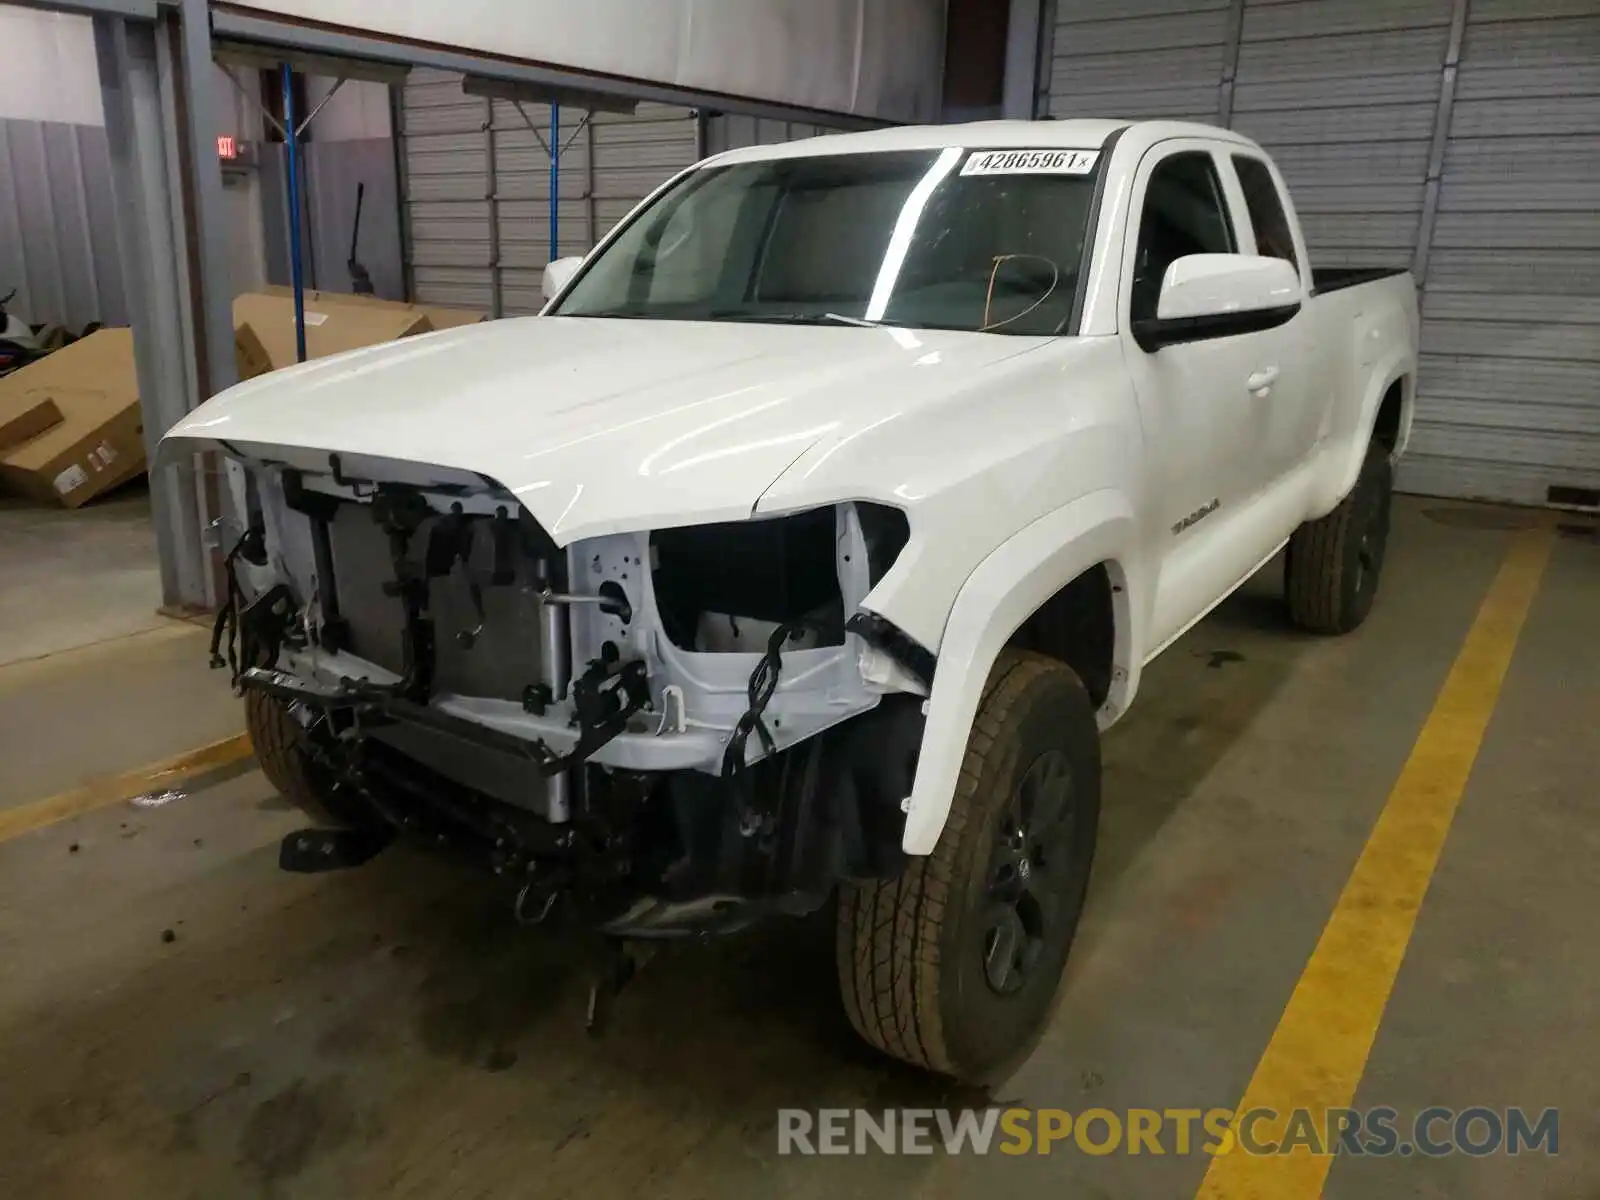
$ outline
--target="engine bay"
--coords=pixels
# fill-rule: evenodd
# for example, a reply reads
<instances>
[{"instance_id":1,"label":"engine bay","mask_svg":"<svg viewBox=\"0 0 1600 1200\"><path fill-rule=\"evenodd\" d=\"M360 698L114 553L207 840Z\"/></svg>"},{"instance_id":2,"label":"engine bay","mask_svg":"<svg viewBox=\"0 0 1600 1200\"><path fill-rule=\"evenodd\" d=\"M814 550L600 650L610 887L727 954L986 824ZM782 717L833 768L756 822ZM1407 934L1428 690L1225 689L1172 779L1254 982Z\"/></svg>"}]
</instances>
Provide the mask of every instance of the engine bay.
<instances>
[{"instance_id":1,"label":"engine bay","mask_svg":"<svg viewBox=\"0 0 1600 1200\"><path fill-rule=\"evenodd\" d=\"M603 536L559 547L503 492L458 481L429 486L350 477L335 454L325 474L281 465L256 470L259 517L229 554L230 602L217 625L213 661L232 663L239 688L269 694L299 717L335 784L360 794L391 827L474 844L500 873L525 880L517 910L546 909L555 896L601 889L628 929L672 932L732 920L755 902L809 906L837 878L897 856L899 803L909 791L926 684L899 667L851 619L907 540L906 518L895 509L846 503L778 517ZM892 770L876 760L886 737L911 747Z\"/></svg>"}]
</instances>

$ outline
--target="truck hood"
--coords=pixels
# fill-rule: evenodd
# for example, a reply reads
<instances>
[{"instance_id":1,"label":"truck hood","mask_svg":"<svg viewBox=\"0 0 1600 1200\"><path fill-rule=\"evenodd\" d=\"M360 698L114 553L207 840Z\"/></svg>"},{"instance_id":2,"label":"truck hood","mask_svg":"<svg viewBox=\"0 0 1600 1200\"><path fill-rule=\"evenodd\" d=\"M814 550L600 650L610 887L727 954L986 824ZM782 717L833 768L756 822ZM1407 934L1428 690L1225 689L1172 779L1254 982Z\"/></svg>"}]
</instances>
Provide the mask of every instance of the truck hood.
<instances>
[{"instance_id":1,"label":"truck hood","mask_svg":"<svg viewBox=\"0 0 1600 1200\"><path fill-rule=\"evenodd\" d=\"M507 320L411 338L277 371L220 393L177 424L163 439L162 452L216 442L249 457L273 459L292 449L417 463L485 475L509 490L559 544L612 532L749 517L763 493L802 455L822 441L855 439L897 413L895 437L908 436L906 417L971 385L985 368L1048 343L1042 339L958 332L849 327L542 317Z\"/></svg>"}]
</instances>

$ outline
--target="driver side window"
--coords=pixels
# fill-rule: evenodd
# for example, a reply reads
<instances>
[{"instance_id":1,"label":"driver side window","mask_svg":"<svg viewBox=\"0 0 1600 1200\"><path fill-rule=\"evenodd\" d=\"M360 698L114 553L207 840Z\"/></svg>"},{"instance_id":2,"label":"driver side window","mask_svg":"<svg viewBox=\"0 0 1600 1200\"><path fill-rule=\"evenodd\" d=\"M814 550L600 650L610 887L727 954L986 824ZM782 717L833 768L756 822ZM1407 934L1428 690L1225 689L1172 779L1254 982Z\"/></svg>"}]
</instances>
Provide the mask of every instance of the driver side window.
<instances>
[{"instance_id":1,"label":"driver side window","mask_svg":"<svg viewBox=\"0 0 1600 1200\"><path fill-rule=\"evenodd\" d=\"M1160 162L1150 176L1140 223L1132 284L1131 318L1135 321L1155 318L1162 280L1170 263L1183 256L1202 253L1232 253L1236 251L1233 227L1217 168L1211 154L1202 150L1177 153Z\"/></svg>"}]
</instances>

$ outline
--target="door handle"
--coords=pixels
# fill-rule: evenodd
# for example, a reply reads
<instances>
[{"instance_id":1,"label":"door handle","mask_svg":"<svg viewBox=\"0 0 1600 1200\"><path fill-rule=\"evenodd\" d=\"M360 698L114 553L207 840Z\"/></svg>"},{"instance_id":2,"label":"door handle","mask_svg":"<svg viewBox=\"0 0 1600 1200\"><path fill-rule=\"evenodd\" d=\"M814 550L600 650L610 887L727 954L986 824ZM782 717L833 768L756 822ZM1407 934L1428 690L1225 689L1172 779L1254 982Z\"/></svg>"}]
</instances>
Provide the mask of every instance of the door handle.
<instances>
[{"instance_id":1,"label":"door handle","mask_svg":"<svg viewBox=\"0 0 1600 1200\"><path fill-rule=\"evenodd\" d=\"M1280 374L1280 369L1276 366L1271 366L1256 371L1247 378L1247 389L1252 393L1265 392L1276 382Z\"/></svg>"}]
</instances>

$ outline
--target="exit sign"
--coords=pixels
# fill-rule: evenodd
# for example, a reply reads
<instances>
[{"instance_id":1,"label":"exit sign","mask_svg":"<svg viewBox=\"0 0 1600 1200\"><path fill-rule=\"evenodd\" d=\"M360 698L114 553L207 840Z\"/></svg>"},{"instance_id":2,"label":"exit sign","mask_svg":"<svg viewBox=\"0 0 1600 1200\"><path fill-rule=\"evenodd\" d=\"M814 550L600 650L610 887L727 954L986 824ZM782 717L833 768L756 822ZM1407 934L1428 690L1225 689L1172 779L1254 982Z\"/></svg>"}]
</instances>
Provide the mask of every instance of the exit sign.
<instances>
[{"instance_id":1,"label":"exit sign","mask_svg":"<svg viewBox=\"0 0 1600 1200\"><path fill-rule=\"evenodd\" d=\"M217 147L219 158L225 161L233 161L239 158L239 144L235 136L227 135L219 135L217 139Z\"/></svg>"}]
</instances>

